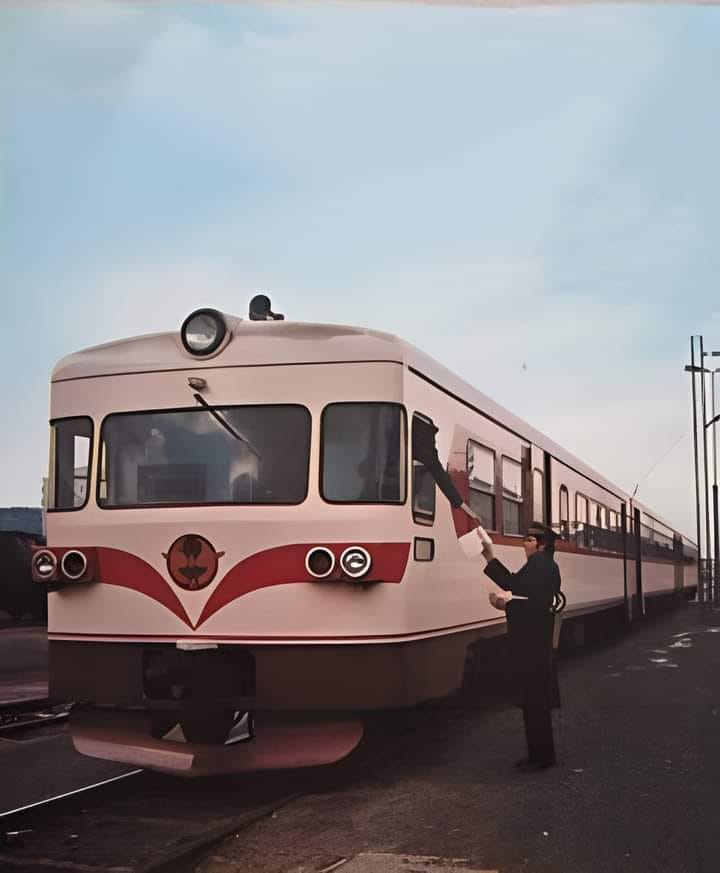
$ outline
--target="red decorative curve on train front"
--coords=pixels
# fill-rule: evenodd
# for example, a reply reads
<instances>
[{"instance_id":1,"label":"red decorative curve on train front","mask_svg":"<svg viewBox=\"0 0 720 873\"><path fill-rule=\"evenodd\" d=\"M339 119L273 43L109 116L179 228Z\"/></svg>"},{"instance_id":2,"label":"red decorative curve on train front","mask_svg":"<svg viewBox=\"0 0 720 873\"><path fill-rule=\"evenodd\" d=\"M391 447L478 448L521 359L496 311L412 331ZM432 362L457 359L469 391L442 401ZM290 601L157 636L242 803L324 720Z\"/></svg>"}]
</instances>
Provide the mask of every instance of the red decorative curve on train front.
<instances>
[{"instance_id":1,"label":"red decorative curve on train front","mask_svg":"<svg viewBox=\"0 0 720 873\"><path fill-rule=\"evenodd\" d=\"M305 558L309 549L316 545L323 545L334 553L337 565L344 550L353 545L363 545L371 555L373 563L369 574L353 583L387 582L399 583L404 575L409 555L410 543L342 544L316 544L287 545L260 552L245 559L233 567L216 587L205 606L196 626L200 625L230 602L255 590L276 585L298 582L314 582L318 584L341 581L344 577L338 568L325 579L319 582L310 575L305 568Z\"/></svg>"},{"instance_id":2,"label":"red decorative curve on train front","mask_svg":"<svg viewBox=\"0 0 720 873\"><path fill-rule=\"evenodd\" d=\"M188 626L192 628L192 623L178 597L160 573L142 559L130 553L112 548L101 547L97 549L98 575L100 583L129 588L147 596L166 607Z\"/></svg>"}]
</instances>

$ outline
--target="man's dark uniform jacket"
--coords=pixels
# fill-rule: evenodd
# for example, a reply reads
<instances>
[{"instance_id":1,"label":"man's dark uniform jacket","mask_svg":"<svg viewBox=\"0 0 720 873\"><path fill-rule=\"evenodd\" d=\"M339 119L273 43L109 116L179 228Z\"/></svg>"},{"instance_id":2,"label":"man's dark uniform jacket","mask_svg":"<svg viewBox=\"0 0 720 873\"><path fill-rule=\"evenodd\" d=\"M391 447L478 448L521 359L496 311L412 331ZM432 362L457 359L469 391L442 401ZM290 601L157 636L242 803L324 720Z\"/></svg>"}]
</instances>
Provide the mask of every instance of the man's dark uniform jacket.
<instances>
[{"instance_id":1,"label":"man's dark uniform jacket","mask_svg":"<svg viewBox=\"0 0 720 873\"><path fill-rule=\"evenodd\" d=\"M507 603L506 612L511 654L511 697L519 706L543 705L556 707L560 705L559 694L552 647L554 623L554 615L550 612L554 597L560 590L561 582L559 568L552 557L542 551L534 553L519 571L513 574L497 558L488 562L484 572L501 588L528 600L513 599Z\"/></svg>"}]
</instances>

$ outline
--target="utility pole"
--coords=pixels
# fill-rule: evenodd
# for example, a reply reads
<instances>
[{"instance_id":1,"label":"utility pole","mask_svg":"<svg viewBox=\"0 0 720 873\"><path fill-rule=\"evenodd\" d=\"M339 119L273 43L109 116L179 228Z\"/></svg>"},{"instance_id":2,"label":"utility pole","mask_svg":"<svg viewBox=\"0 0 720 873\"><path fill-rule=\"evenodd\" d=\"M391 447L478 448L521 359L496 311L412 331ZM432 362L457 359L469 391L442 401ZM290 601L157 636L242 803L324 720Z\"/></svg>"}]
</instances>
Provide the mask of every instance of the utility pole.
<instances>
[{"instance_id":1,"label":"utility pole","mask_svg":"<svg viewBox=\"0 0 720 873\"><path fill-rule=\"evenodd\" d=\"M703 458L705 505L706 557L706 574L708 581L708 601L711 602L711 585L712 581L711 568L712 562L710 544L710 510L708 456L707 442L706 387L704 360L705 355L702 335L698 338L700 342L701 394L701 407L703 427Z\"/></svg>"},{"instance_id":2,"label":"utility pole","mask_svg":"<svg viewBox=\"0 0 720 873\"><path fill-rule=\"evenodd\" d=\"M695 378L696 371L695 360L695 337L691 336L690 342L691 364L689 369L691 377L693 420L694 465L696 501L696 521L698 556L697 561L697 596L700 604L704 604L705 599L702 572L702 554L700 508L699 467L697 425L697 404Z\"/></svg>"}]
</instances>

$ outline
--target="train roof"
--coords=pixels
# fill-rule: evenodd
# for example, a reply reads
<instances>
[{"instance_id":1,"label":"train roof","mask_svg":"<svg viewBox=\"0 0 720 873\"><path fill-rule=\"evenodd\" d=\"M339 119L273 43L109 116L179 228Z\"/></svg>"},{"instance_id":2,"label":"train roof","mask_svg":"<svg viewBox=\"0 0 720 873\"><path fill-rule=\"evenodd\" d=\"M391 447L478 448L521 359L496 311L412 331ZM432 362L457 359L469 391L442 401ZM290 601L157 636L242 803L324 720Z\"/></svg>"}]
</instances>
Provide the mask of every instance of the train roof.
<instances>
[{"instance_id":1,"label":"train roof","mask_svg":"<svg viewBox=\"0 0 720 873\"><path fill-rule=\"evenodd\" d=\"M184 348L178 331L138 336L88 348L63 358L52 371L53 383L94 377L148 372L202 370L220 367L315 363L385 361L405 365L440 388L499 424L548 452L559 461L624 500L630 500L629 495L570 453L411 344L394 335L385 332L347 325L305 323L289 321L250 321L226 315L225 320L232 339L219 354L202 358L191 356ZM673 526L635 502L637 506L674 531Z\"/></svg>"},{"instance_id":2,"label":"train roof","mask_svg":"<svg viewBox=\"0 0 720 873\"><path fill-rule=\"evenodd\" d=\"M52 382L99 376L174 370L202 370L217 367L382 360L402 362L405 343L396 336L378 331L343 325L319 324L279 321L248 321L226 315L231 340L220 353L201 358L190 355L183 347L179 331L140 336L96 346L68 356L57 364L52 375Z\"/></svg>"}]
</instances>

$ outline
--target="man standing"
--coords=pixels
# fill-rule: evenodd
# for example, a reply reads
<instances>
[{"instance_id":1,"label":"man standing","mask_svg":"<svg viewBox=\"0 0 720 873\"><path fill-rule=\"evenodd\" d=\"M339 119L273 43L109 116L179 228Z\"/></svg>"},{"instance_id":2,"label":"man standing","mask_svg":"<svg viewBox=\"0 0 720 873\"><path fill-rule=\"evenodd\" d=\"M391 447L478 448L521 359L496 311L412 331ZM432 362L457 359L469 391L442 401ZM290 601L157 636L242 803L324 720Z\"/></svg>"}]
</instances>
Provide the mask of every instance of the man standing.
<instances>
[{"instance_id":1,"label":"man standing","mask_svg":"<svg viewBox=\"0 0 720 873\"><path fill-rule=\"evenodd\" d=\"M559 569L554 559L554 545L556 536L551 529L542 524L533 522L524 540L527 563L516 573L511 573L494 555L492 545L484 543L483 554L488 562L484 572L501 588L512 593L513 597L507 602L493 593L489 600L498 608L505 607L511 655L511 668L514 697L523 710L528 753L528 757L518 762L518 768L524 772L543 770L556 764L551 715L551 707L560 705L553 656L554 616L552 610L555 595L559 594L561 582Z\"/></svg>"}]
</instances>

